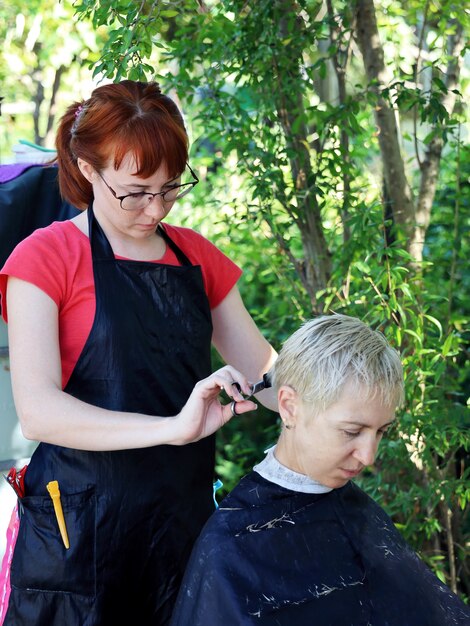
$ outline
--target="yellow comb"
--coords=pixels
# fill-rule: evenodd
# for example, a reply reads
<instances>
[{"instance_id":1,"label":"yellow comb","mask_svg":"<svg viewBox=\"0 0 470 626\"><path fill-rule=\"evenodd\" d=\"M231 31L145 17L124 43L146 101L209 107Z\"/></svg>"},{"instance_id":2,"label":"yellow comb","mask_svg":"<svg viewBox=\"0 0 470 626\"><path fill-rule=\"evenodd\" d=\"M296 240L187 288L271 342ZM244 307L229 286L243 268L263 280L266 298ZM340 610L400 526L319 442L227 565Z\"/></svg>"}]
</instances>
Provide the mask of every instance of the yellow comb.
<instances>
[{"instance_id":1,"label":"yellow comb","mask_svg":"<svg viewBox=\"0 0 470 626\"><path fill-rule=\"evenodd\" d=\"M64 516L60 498L60 492L59 488L58 481L54 480L55 481L50 481L47 485L47 489L53 502L54 508L55 513L59 528L62 539L66 549L70 547Z\"/></svg>"}]
</instances>

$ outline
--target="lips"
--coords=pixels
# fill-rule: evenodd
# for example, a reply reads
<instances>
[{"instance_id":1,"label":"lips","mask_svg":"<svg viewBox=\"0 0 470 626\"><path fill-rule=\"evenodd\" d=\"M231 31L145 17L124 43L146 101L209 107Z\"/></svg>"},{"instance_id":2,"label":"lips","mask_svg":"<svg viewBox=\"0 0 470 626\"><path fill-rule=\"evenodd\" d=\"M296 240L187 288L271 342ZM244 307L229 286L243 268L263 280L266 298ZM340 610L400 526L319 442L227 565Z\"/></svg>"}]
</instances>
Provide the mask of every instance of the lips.
<instances>
[{"instance_id":1,"label":"lips","mask_svg":"<svg viewBox=\"0 0 470 626\"><path fill-rule=\"evenodd\" d=\"M350 478L357 476L362 470L362 468L357 469L353 470L349 470L344 468L341 468L344 473Z\"/></svg>"},{"instance_id":2,"label":"lips","mask_svg":"<svg viewBox=\"0 0 470 626\"><path fill-rule=\"evenodd\" d=\"M147 230L155 230L157 226L156 224L136 224L137 227Z\"/></svg>"}]
</instances>

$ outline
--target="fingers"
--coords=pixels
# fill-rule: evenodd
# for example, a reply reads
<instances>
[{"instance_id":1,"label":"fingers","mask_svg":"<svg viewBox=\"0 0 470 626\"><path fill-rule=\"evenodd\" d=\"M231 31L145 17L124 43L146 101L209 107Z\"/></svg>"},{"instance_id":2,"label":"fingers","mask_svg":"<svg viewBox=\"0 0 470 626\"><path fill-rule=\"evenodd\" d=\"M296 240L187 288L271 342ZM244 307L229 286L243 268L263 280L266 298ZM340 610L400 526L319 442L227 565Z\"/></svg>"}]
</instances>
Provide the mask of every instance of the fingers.
<instances>
[{"instance_id":1,"label":"fingers","mask_svg":"<svg viewBox=\"0 0 470 626\"><path fill-rule=\"evenodd\" d=\"M232 417L240 415L257 409L258 405L250 400L244 400L240 401L233 401L227 405L223 406L223 415L225 422L229 421Z\"/></svg>"},{"instance_id":2,"label":"fingers","mask_svg":"<svg viewBox=\"0 0 470 626\"><path fill-rule=\"evenodd\" d=\"M238 402L243 401L244 397L243 394L247 395L251 395L251 387L247 379L236 369L230 366L224 366L202 382L206 382L209 387L214 388L218 386L220 390L224 390L227 396Z\"/></svg>"},{"instance_id":3,"label":"fingers","mask_svg":"<svg viewBox=\"0 0 470 626\"><path fill-rule=\"evenodd\" d=\"M175 418L176 428L172 441L173 445L182 445L199 440L215 432L235 415L239 415L257 409L257 405L254 401L244 399L243 393L249 393L251 388L247 380L240 372L229 366L225 366L208 377L198 382L185 405ZM226 404L222 403L219 397L222 389L232 401Z\"/></svg>"},{"instance_id":4,"label":"fingers","mask_svg":"<svg viewBox=\"0 0 470 626\"><path fill-rule=\"evenodd\" d=\"M222 416L223 425L236 415L240 415L257 409L257 404L251 400L245 400L243 393L251 396L251 386L247 379L237 370L230 366L225 366L215 372L207 378L197 383L193 392L192 397L195 402L198 398L205 403L216 401L218 408L219 420ZM232 401L224 405L218 397L222 390ZM210 406L206 404L206 410ZM194 417L194 410L191 415Z\"/></svg>"}]
</instances>

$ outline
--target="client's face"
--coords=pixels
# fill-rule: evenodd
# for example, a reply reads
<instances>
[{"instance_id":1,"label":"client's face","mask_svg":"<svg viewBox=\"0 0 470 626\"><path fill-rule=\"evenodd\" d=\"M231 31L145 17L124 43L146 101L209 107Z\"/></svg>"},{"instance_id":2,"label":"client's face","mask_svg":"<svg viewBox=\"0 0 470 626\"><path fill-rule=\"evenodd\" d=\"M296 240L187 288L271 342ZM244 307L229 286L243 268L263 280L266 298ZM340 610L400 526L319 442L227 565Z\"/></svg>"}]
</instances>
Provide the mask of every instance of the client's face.
<instances>
[{"instance_id":1,"label":"client's face","mask_svg":"<svg viewBox=\"0 0 470 626\"><path fill-rule=\"evenodd\" d=\"M328 487L335 488L341 487L361 472L364 467L373 463L382 437L394 419L395 406L386 405L378 398L367 399L365 395L357 385L347 384L339 400L325 410L313 416L309 412L309 408L302 404L297 404L296 414L291 423L291 428L283 432L276 449L276 456L281 463L298 472L306 475Z\"/></svg>"}]
</instances>

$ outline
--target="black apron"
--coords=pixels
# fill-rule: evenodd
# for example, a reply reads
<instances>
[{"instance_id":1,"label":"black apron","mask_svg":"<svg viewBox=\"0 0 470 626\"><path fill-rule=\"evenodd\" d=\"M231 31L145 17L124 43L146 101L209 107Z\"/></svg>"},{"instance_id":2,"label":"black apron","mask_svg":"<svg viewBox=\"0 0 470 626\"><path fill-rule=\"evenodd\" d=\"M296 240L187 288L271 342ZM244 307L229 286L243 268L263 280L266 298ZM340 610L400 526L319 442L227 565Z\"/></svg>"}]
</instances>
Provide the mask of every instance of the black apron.
<instances>
[{"instance_id":1,"label":"black apron","mask_svg":"<svg viewBox=\"0 0 470 626\"><path fill-rule=\"evenodd\" d=\"M141 449L106 452L90 452L41 443L33 455L25 477L26 497L20 501L21 519L11 570L11 592L5 626L159 626L168 622L184 568L197 535L213 509L212 489L215 440L213 436L186 446L164 445ZM170 239L161 226L158 230L183 265L175 266L117 259L90 206L88 213L96 297L96 312L92 329L65 391L90 404L109 409L163 416L176 415L184 405L196 382L210 374L211 314L199 266L192 266L186 256ZM71 549L64 549L46 484L58 479Z\"/></svg>"}]
</instances>

